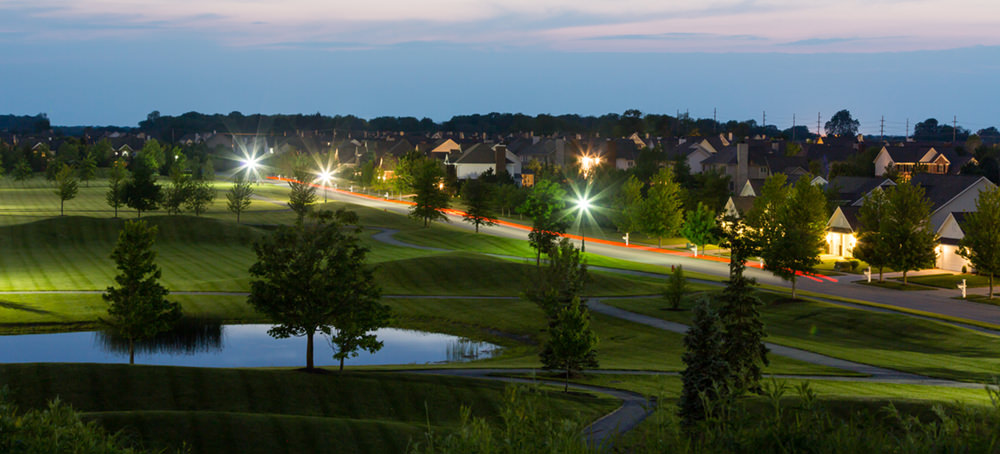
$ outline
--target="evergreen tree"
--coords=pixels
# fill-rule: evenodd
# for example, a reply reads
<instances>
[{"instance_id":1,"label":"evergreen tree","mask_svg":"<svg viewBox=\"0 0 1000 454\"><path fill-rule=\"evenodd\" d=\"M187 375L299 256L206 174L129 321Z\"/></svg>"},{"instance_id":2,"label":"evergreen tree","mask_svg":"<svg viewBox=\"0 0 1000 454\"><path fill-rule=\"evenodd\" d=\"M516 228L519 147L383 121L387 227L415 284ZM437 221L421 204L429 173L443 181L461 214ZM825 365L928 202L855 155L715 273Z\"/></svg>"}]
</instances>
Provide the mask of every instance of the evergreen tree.
<instances>
[{"instance_id":1,"label":"evergreen tree","mask_svg":"<svg viewBox=\"0 0 1000 454\"><path fill-rule=\"evenodd\" d=\"M229 190L226 195L228 201L227 206L230 211L236 214L238 224L240 221L240 216L242 212L249 208L254 191L252 185L243 174L238 174L235 179L232 186Z\"/></svg>"},{"instance_id":2,"label":"evergreen tree","mask_svg":"<svg viewBox=\"0 0 1000 454\"><path fill-rule=\"evenodd\" d=\"M688 241L701 249L702 254L704 254L705 245L717 243L718 239L715 234L717 226L715 215L712 209L701 202L698 202L696 208L685 213L685 222L681 234L686 237Z\"/></svg>"},{"instance_id":3,"label":"evergreen tree","mask_svg":"<svg viewBox=\"0 0 1000 454\"><path fill-rule=\"evenodd\" d=\"M682 424L686 427L691 427L698 421L704 419L706 411L704 404L715 400L725 392L729 372L723 352L723 336L719 327L719 316L711 309L708 298L703 298L694 308L693 321L684 338L685 350L681 358L686 367L681 375L683 386L678 406Z\"/></svg>"},{"instance_id":4,"label":"evergreen tree","mask_svg":"<svg viewBox=\"0 0 1000 454\"><path fill-rule=\"evenodd\" d=\"M148 211L157 209L162 199L161 187L156 182L154 170L151 166L149 161L144 159L137 159L133 161L133 170L130 178L124 186L124 195L125 205L137 211L137 217L141 217L142 211Z\"/></svg>"},{"instance_id":5,"label":"evergreen tree","mask_svg":"<svg viewBox=\"0 0 1000 454\"><path fill-rule=\"evenodd\" d=\"M62 164L62 169L57 173L56 178L57 187L55 193L60 197L60 216L64 215L64 201L74 199L78 192L78 183L76 179L74 170L68 164Z\"/></svg>"},{"instance_id":6,"label":"evergreen tree","mask_svg":"<svg viewBox=\"0 0 1000 454\"><path fill-rule=\"evenodd\" d=\"M960 242L959 254L970 261L978 274L989 276L989 289L988 298L993 299L994 277L1000 270L1000 187L993 188L980 192L976 202L976 210L965 215L965 222L962 228L965 235Z\"/></svg>"},{"instance_id":7,"label":"evergreen tree","mask_svg":"<svg viewBox=\"0 0 1000 454\"><path fill-rule=\"evenodd\" d=\"M661 168L653 177L642 207L643 231L647 236L658 238L658 247L662 247L662 238L676 235L680 230L683 220L683 212L681 198L681 188L673 179L673 172L668 168Z\"/></svg>"},{"instance_id":8,"label":"evergreen tree","mask_svg":"<svg viewBox=\"0 0 1000 454\"><path fill-rule=\"evenodd\" d=\"M888 202L885 192L880 189L876 189L865 196L858 213L859 227L856 246L853 250L853 255L857 258L866 262L872 267L877 269L879 274L878 282L883 282L883 270L887 263L890 247L886 233L888 229Z\"/></svg>"},{"instance_id":9,"label":"evergreen tree","mask_svg":"<svg viewBox=\"0 0 1000 454\"><path fill-rule=\"evenodd\" d=\"M588 367L598 367L595 348L598 342L598 337L590 327L590 317L589 312L578 297L574 297L566 306L562 307L548 330L549 337L544 346L540 355L542 364L548 369L563 370L565 374L564 391L568 391L568 380L572 374Z\"/></svg>"},{"instance_id":10,"label":"evergreen tree","mask_svg":"<svg viewBox=\"0 0 1000 454\"><path fill-rule=\"evenodd\" d=\"M124 227L119 236L117 244L111 255L119 272L114 279L117 286L108 287L102 298L109 303L108 313L110 317L109 324L120 335L129 342L129 363L134 364L135 342L153 336L162 331L168 330L181 314L179 304L166 300L168 292L158 281L161 276L161 269L154 263L156 255L152 248L157 230L156 226L149 226L143 221L126 221Z\"/></svg>"},{"instance_id":11,"label":"evergreen tree","mask_svg":"<svg viewBox=\"0 0 1000 454\"><path fill-rule=\"evenodd\" d=\"M729 384L734 391L759 391L763 367L769 364L767 357L768 350L762 341L766 334L758 308L763 305L752 289L756 281L744 276L746 259L756 253L755 242L744 234L745 226L739 221L729 219L724 222L728 226L723 229L723 246L731 250L729 278L723 291L720 318L724 332L723 338L724 356L730 372Z\"/></svg>"},{"instance_id":12,"label":"evergreen tree","mask_svg":"<svg viewBox=\"0 0 1000 454\"><path fill-rule=\"evenodd\" d=\"M580 250L574 246L568 238L562 238L556 247L549 253L547 264L529 275L527 281L528 285L524 292L524 298L538 305L546 315L550 322L555 319L560 310L568 304L572 299L577 298L581 295L589 278L587 266L581 255Z\"/></svg>"},{"instance_id":13,"label":"evergreen tree","mask_svg":"<svg viewBox=\"0 0 1000 454\"><path fill-rule=\"evenodd\" d=\"M890 246L887 257L887 265L894 269L903 273L903 284L907 285L907 272L933 266L936 258L935 249L938 239L937 235L930 225L930 203L925 197L923 188L904 181L886 191L888 201L884 236Z\"/></svg>"},{"instance_id":14,"label":"evergreen tree","mask_svg":"<svg viewBox=\"0 0 1000 454\"><path fill-rule=\"evenodd\" d=\"M462 196L466 205L466 211L463 216L463 220L474 225L477 234L481 225L488 226L496 225L496 217L490 206L493 199L494 187L478 179L471 179L464 183L462 190Z\"/></svg>"},{"instance_id":15,"label":"evergreen tree","mask_svg":"<svg viewBox=\"0 0 1000 454\"><path fill-rule=\"evenodd\" d=\"M678 265L672 274L668 277L663 296L665 301L669 304L672 310L678 310L687 287L686 279L685 279L683 271L683 266Z\"/></svg>"},{"instance_id":16,"label":"evergreen tree","mask_svg":"<svg viewBox=\"0 0 1000 454\"><path fill-rule=\"evenodd\" d=\"M125 206L125 189L127 181L127 174L126 165L123 160L117 160L111 164L109 175L109 188L105 198L108 205L114 209L114 217L117 218L118 208Z\"/></svg>"}]
</instances>

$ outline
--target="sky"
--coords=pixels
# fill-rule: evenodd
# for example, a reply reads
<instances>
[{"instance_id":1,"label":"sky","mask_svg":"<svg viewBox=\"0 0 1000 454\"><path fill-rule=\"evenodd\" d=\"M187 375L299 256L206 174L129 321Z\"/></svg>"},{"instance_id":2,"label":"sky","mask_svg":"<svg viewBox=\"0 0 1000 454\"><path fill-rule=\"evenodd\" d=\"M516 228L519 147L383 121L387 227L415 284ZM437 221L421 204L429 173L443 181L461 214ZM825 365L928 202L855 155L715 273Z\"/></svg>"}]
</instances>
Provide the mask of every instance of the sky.
<instances>
[{"instance_id":1,"label":"sky","mask_svg":"<svg viewBox=\"0 0 1000 454\"><path fill-rule=\"evenodd\" d=\"M443 121L457 114L504 112L598 115L627 109L730 120L752 119L785 128L795 124L816 128L817 114L822 124L838 110L849 109L865 133L902 135L917 122L931 117L974 130L1000 125L997 77L1000 67L1000 3L995 0L847 0L822 2L813 0L519 0L491 1L441 0L0 0L0 113L26 114L47 113L54 125L135 125L154 109L164 115L203 112L354 114L366 118L384 115L407 115Z\"/></svg>"}]
</instances>

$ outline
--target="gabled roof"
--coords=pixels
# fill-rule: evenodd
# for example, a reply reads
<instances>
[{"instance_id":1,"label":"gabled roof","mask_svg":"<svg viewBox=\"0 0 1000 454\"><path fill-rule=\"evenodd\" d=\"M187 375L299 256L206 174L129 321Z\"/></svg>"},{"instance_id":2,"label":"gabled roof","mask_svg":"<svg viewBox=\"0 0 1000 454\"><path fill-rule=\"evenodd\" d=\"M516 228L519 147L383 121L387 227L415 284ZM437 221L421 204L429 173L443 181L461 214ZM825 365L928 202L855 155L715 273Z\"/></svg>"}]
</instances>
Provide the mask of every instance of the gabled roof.
<instances>
[{"instance_id":1,"label":"gabled roof","mask_svg":"<svg viewBox=\"0 0 1000 454\"><path fill-rule=\"evenodd\" d=\"M467 149L455 162L455 164L496 164L496 152L490 145L483 143L478 143ZM509 156L505 154L506 163L513 163Z\"/></svg>"},{"instance_id":2,"label":"gabled roof","mask_svg":"<svg viewBox=\"0 0 1000 454\"><path fill-rule=\"evenodd\" d=\"M836 188L838 193L838 199L844 201L853 202L861 199L871 191L876 188L891 180L883 177L867 177L839 176L830 180L829 185Z\"/></svg>"},{"instance_id":3,"label":"gabled roof","mask_svg":"<svg viewBox=\"0 0 1000 454\"><path fill-rule=\"evenodd\" d=\"M936 211L956 197L968 190L982 180L990 181L984 177L972 175L948 175L921 173L912 176L910 183L922 186L925 190L925 196L931 203L931 209L932 213ZM991 182L988 186L993 186Z\"/></svg>"}]
</instances>

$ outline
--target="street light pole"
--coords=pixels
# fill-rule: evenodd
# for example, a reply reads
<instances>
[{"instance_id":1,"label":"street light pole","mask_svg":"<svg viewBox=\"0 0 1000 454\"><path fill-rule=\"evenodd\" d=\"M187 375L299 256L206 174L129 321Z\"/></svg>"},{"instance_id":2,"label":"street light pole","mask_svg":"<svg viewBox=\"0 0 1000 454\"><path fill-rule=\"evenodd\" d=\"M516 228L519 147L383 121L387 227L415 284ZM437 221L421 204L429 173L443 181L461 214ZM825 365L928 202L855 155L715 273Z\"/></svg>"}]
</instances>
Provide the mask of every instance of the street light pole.
<instances>
[{"instance_id":1,"label":"street light pole","mask_svg":"<svg viewBox=\"0 0 1000 454\"><path fill-rule=\"evenodd\" d=\"M590 205L590 201L585 195L577 200L577 206L581 215L580 222L581 252L585 252L585 228L586 214L588 213Z\"/></svg>"}]
</instances>

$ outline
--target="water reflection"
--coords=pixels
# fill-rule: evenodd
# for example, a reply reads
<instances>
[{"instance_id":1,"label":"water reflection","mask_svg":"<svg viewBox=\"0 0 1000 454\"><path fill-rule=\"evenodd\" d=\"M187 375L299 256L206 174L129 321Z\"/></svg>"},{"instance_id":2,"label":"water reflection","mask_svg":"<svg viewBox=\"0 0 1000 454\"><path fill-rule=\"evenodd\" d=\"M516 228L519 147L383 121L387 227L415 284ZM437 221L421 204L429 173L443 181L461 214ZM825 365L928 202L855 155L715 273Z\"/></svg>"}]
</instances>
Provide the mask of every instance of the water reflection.
<instances>
[{"instance_id":1,"label":"water reflection","mask_svg":"<svg viewBox=\"0 0 1000 454\"><path fill-rule=\"evenodd\" d=\"M223 325L217 321L188 318L183 318L174 325L172 330L160 333L149 339L140 340L135 343L135 350L137 354L181 354L192 355L198 353L204 353L222 351L223 347ZM111 331L97 331L95 335L95 344L105 351L122 354L128 354L128 340Z\"/></svg>"},{"instance_id":2,"label":"water reflection","mask_svg":"<svg viewBox=\"0 0 1000 454\"><path fill-rule=\"evenodd\" d=\"M302 367L305 362L306 338L274 339L266 334L271 325L221 325L190 320L177 329L137 346L136 362L140 364L206 367ZM0 362L77 362L116 363L127 362L127 342L103 332L74 332L66 333L0 336ZM345 365L423 364L467 361L487 358L500 353L497 346L444 334L386 328L375 331L376 335L385 344L379 352L372 354L362 351L359 356L346 360ZM333 359L333 348L319 336L316 340L315 363L319 366L333 366L339 363Z\"/></svg>"}]
</instances>

